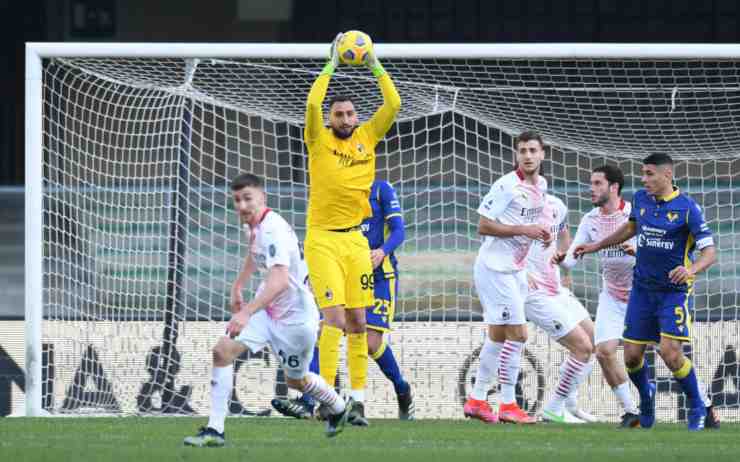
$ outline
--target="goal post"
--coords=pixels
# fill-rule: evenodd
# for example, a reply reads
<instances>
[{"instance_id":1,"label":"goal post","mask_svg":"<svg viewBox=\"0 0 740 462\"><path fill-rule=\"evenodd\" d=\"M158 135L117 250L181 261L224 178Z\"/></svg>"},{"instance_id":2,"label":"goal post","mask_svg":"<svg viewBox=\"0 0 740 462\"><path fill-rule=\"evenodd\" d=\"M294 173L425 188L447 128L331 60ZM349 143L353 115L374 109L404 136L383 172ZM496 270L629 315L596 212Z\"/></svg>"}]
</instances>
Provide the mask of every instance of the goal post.
<instances>
[{"instance_id":1,"label":"goal post","mask_svg":"<svg viewBox=\"0 0 740 462\"><path fill-rule=\"evenodd\" d=\"M226 186L236 172L250 169L266 178L268 200L303 236L307 193L306 155L301 138L307 90L327 57L328 44L28 43L26 49L26 166L25 253L26 415L35 416L49 411L75 413L87 408L118 413L206 413L210 349L228 316L228 287L245 252ZM513 166L512 139L517 132L531 127L543 133L549 146L544 172L553 191L569 205L571 230L591 207L587 194L590 170L607 161L626 171L628 196L639 186L640 158L659 149L674 153L678 184L699 200L716 235L721 261L696 284L698 335L693 344L701 376L727 420L740 420L736 347L739 343L737 251L740 167L740 45L661 44L380 44L374 48L398 87L404 105L398 121L378 147L378 173L397 187L405 213L408 239L398 251L401 273L397 328L391 337L401 365L417 392L420 417L456 418L475 371L475 351L482 342L480 307L472 285L472 262L478 248L476 207L492 182ZM542 334L532 329L519 394L529 411L535 411L553 387L563 352ZM230 408L233 414L258 414L270 406L252 392L285 394L268 355L242 360L240 382ZM381 102L368 71L341 66L329 88L354 95L362 119ZM582 401L610 420L617 417L617 404L597 370L583 390ZM575 291L593 315L599 290L599 270L593 257L574 273ZM371 364L368 411L374 418L394 415L386 381ZM659 418L676 419L676 386L657 360L655 371L660 387ZM44 345L54 349L54 365L44 364Z\"/></svg>"}]
</instances>

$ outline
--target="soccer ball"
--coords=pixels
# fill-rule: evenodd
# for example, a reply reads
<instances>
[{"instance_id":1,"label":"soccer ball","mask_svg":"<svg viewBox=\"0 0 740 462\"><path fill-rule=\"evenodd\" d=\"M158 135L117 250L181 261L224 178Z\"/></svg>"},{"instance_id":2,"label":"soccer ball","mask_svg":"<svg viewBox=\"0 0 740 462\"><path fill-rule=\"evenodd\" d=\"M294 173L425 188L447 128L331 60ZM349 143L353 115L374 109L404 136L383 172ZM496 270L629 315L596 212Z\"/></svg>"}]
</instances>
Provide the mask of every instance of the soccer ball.
<instances>
[{"instance_id":1,"label":"soccer ball","mask_svg":"<svg viewBox=\"0 0 740 462\"><path fill-rule=\"evenodd\" d=\"M372 49L373 44L369 36L363 32L355 30L351 30L343 34L342 38L338 44L338 52L341 63L358 66L365 64L369 53Z\"/></svg>"}]
</instances>

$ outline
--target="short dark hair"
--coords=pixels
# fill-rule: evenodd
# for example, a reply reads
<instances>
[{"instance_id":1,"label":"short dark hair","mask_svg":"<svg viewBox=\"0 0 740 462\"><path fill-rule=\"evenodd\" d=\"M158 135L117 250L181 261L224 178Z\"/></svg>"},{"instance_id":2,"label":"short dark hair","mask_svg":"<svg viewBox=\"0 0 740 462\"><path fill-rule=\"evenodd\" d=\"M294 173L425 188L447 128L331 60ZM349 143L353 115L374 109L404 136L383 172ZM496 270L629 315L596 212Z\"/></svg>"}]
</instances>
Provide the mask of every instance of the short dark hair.
<instances>
[{"instance_id":1,"label":"short dark hair","mask_svg":"<svg viewBox=\"0 0 740 462\"><path fill-rule=\"evenodd\" d=\"M230 189L233 191L237 191L242 189L245 187L253 187L261 189L264 189L264 184L261 178L253 174L249 173L241 173L235 177L231 180Z\"/></svg>"},{"instance_id":2,"label":"short dark hair","mask_svg":"<svg viewBox=\"0 0 740 462\"><path fill-rule=\"evenodd\" d=\"M335 95L329 100L328 105L329 109L331 109L335 103L344 102L349 102L354 104L353 98L347 95Z\"/></svg>"},{"instance_id":3,"label":"short dark hair","mask_svg":"<svg viewBox=\"0 0 740 462\"><path fill-rule=\"evenodd\" d=\"M620 194L625 182L624 174L620 168L616 166L610 165L605 165L594 168L593 173L602 173L609 185L614 184L618 184L618 194Z\"/></svg>"},{"instance_id":4,"label":"short dark hair","mask_svg":"<svg viewBox=\"0 0 740 462\"><path fill-rule=\"evenodd\" d=\"M670 155L663 153L654 153L649 155L643 159L643 165L654 165L659 166L664 165L668 165L673 166L673 160Z\"/></svg>"},{"instance_id":5,"label":"short dark hair","mask_svg":"<svg viewBox=\"0 0 740 462\"><path fill-rule=\"evenodd\" d=\"M542 137L540 133L533 130L528 130L521 133L516 137L515 142L515 148L520 143L525 143L534 140L538 141L541 147L544 148L545 145Z\"/></svg>"}]
</instances>

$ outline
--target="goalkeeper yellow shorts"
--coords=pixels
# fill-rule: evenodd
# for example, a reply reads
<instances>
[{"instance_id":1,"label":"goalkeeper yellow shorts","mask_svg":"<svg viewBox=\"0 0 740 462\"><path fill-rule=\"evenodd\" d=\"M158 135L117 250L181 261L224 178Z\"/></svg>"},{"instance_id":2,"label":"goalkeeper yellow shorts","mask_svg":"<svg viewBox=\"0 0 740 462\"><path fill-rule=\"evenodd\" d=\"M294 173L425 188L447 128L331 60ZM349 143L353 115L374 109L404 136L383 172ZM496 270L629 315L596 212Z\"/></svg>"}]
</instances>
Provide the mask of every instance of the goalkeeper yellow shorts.
<instances>
[{"instance_id":1,"label":"goalkeeper yellow shorts","mask_svg":"<svg viewBox=\"0 0 740 462\"><path fill-rule=\"evenodd\" d=\"M310 283L320 309L342 305L347 309L365 308L373 305L373 274L369 246L359 227L346 231L332 231L308 229L304 245L304 254L308 269Z\"/></svg>"}]
</instances>

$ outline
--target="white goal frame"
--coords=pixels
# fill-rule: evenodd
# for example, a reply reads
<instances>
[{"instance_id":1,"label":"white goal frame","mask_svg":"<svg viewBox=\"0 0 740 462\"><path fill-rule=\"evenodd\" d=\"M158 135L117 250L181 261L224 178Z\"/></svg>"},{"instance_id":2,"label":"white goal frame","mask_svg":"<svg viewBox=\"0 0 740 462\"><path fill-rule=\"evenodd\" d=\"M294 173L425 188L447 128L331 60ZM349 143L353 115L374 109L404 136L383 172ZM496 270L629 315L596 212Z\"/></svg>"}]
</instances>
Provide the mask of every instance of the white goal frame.
<instances>
[{"instance_id":1,"label":"white goal frame","mask_svg":"<svg viewBox=\"0 0 740 462\"><path fill-rule=\"evenodd\" d=\"M42 407L42 348L43 290L43 118L42 59L58 57L89 57L112 58L121 57L218 58L321 58L327 55L328 44L249 43L245 44L163 43L26 43L25 96L25 291L26 396L25 407L27 416L39 416L44 414ZM573 43L527 44L381 44L375 46L381 58L416 58L421 59L444 58L474 59L521 58L584 59L592 58L605 59L629 58L642 59L740 59L740 44L603 44Z\"/></svg>"}]
</instances>

